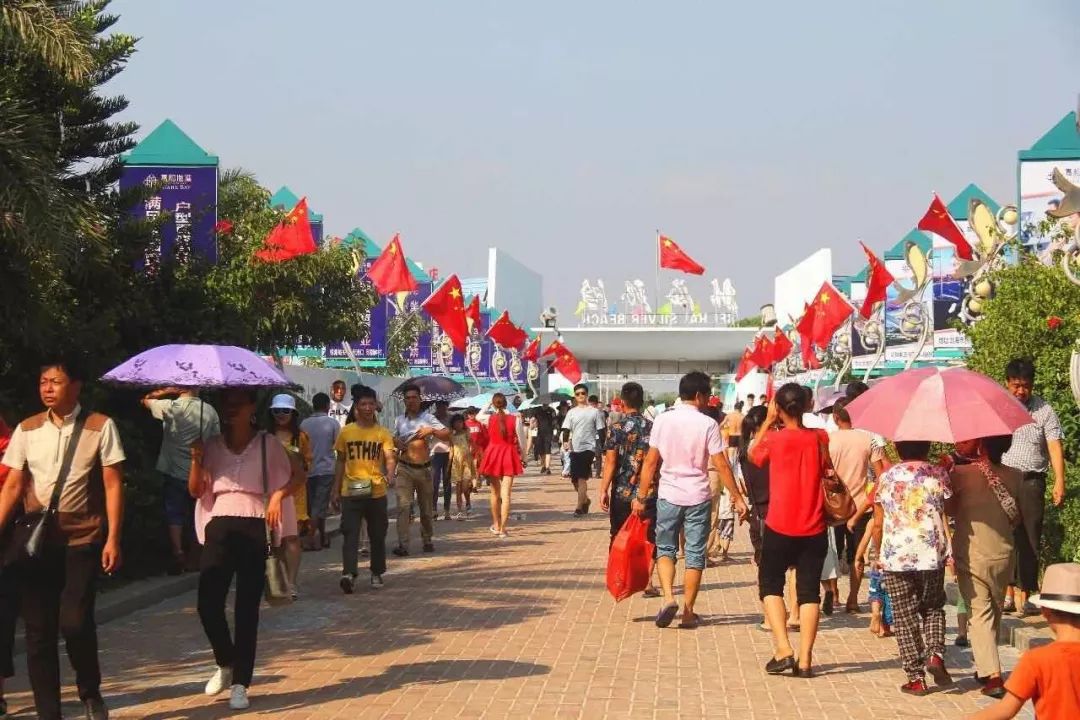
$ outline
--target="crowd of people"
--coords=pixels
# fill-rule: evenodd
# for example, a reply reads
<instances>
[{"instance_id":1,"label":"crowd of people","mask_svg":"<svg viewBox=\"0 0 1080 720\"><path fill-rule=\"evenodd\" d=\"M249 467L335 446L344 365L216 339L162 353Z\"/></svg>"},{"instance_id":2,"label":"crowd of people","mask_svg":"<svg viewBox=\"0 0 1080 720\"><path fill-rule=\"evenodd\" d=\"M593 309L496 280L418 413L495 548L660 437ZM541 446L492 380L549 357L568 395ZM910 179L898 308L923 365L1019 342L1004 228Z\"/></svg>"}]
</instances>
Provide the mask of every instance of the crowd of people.
<instances>
[{"instance_id":1,"label":"crowd of people","mask_svg":"<svg viewBox=\"0 0 1080 720\"><path fill-rule=\"evenodd\" d=\"M141 401L164 431L158 462L173 574L199 568L197 608L216 666L204 689L208 696L230 691L230 708L248 708L269 556L280 564L289 601L300 599L299 570L304 552L330 548L327 517L340 512L342 593L358 591L361 557L367 557L369 589L384 588L392 491L397 539L389 555L408 557L416 519L423 553L434 553L436 521L473 519L472 498L487 485L492 536L508 539L514 484L531 456L541 476L551 475L552 449L561 448L562 475L576 488L575 517L590 514L589 480L600 477L598 500L614 538L632 514L644 517L655 554L645 595L660 599L655 625L696 629L704 620L694 609L705 569L727 564L736 522L748 522L766 630L775 641L765 672L812 678L819 621L841 604L840 578L847 577L843 612L860 615L862 581L868 579L869 629L880 637L895 637L905 680L899 691L917 696L953 682L945 661L945 582L954 575L960 593L958 645L971 646L983 694L1000 700L977 718L1009 718L1030 698L1039 717L1080 717L1080 565L1047 567L1039 596L1039 554L1045 487L1052 472L1052 502L1061 504L1066 486L1060 424L1051 406L1032 394L1035 370L1028 360L1014 360L1006 368L1008 390L1030 410L1033 422L1012 434L957 443L948 457L931 458L931 443L891 440L854 427L847 406L869 389L856 381L828 407L815 409L812 389L788 383L766 397L741 399L725 414L705 373L690 372L680 380L678 402L658 413L646 408L643 386L629 381L608 407L580 383L570 399L519 411L522 400L494 393L488 406L452 410L448 402L426 398L416 383L399 388L404 411L385 427L380 421L381 404L373 388L339 382L310 398L311 412L303 418L297 395L277 393L262 412L254 389L224 389L216 409L186 388L159 388ZM97 578L119 568L124 450L114 421L79 405L83 377L77 365L58 359L42 366L39 388L45 410L0 433L3 451L0 515L6 557L0 577L0 676L12 676L11 648L19 609L25 625L28 669L38 718L61 718L58 638L64 638L88 719L108 718L101 694L94 606ZM1006 680L996 645L1003 615L1043 613L1059 641L1028 653ZM840 523L828 514L822 478L836 479L849 496L854 511ZM675 582L680 558L685 566L680 599ZM232 628L225 607L235 580Z\"/></svg>"},{"instance_id":2,"label":"crowd of people","mask_svg":"<svg viewBox=\"0 0 1080 720\"><path fill-rule=\"evenodd\" d=\"M666 628L680 615L680 628L695 628L701 620L693 610L711 543L732 513L748 522L765 618L761 628L773 634L775 651L764 667L767 673L814 677L813 655L821 613L832 614L840 598L838 576L848 575L845 613L861 614L860 589L869 569L870 630L880 637L895 636L905 681L898 689L911 696L928 694L927 675L940 687L954 683L945 661L946 572L954 574L960 593L958 646L971 646L982 694L1000 700L976 718L1012 718L1030 698L1039 717L1080 717L1080 565L1069 563L1048 567L1038 596L1038 558L1047 473L1053 471L1052 502L1062 503L1065 477L1060 424L1051 406L1031 394L1036 370L1029 361L1017 359L1006 367L1007 388L1031 413L1033 422L1008 435L984 437L956 444L951 455L931 461L931 442L894 441L854 428L847 406L869 389L864 383L849 383L845 396L815 414L812 389L789 382L762 406L749 397L721 418L709 408L709 377L692 372L681 379L678 405L650 421L641 416L641 387L627 382L621 396L629 414L611 427L603 491L612 497L601 501L610 512L613 539L629 511L649 519L661 590L650 584L644 594L663 598L654 624ZM1002 614L1012 611L1022 616L1042 612L1058 641L1026 654L1005 681L997 646ZM841 481L854 509L844 523L830 522L823 482L826 477ZM685 566L681 611L672 589L680 546Z\"/></svg>"}]
</instances>

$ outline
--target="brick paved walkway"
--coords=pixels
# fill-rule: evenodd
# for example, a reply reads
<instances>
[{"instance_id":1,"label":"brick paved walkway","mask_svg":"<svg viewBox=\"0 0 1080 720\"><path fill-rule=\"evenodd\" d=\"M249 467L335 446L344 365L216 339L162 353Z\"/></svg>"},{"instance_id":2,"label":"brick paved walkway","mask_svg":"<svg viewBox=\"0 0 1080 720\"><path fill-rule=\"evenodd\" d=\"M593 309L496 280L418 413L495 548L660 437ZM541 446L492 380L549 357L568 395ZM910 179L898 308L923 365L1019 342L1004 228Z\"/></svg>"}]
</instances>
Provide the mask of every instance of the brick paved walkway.
<instances>
[{"instance_id":1,"label":"brick paved walkway","mask_svg":"<svg viewBox=\"0 0 1080 720\"><path fill-rule=\"evenodd\" d=\"M735 565L707 571L698 608L707 623L695 631L655 628L651 620L659 602L638 597L616 605L604 591L603 570L607 539L606 515L575 519L567 511L574 502L566 480L528 476L515 488L516 509L528 513L505 542L490 536L485 520L437 523L437 554L390 560L386 589L343 596L338 587L338 551L305 554L301 602L289 608L263 610L257 670L249 715L271 718L695 718L825 718L830 719L959 718L986 702L972 689L970 654L949 650L949 663L963 683L924 698L901 696L895 688L902 682L894 641L877 639L867 632L868 618L837 615L824 621L815 658L819 676L811 680L767 676L761 668L771 652L770 636L755 629L759 607L744 527L736 539ZM213 662L194 609L192 592L101 627L104 693L116 717L164 719L229 717L226 694L210 700L201 691ZM33 716L25 681L25 658L7 696L22 717ZM70 686L65 696L70 718L80 709Z\"/></svg>"}]
</instances>

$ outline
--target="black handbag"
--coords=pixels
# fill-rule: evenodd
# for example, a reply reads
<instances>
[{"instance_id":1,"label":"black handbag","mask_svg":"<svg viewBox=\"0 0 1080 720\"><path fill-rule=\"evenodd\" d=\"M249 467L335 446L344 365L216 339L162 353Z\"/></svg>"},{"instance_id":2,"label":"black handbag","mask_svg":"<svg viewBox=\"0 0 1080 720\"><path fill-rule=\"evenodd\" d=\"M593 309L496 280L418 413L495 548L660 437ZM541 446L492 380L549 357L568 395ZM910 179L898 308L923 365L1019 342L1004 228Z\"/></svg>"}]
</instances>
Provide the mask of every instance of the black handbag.
<instances>
[{"instance_id":1,"label":"black handbag","mask_svg":"<svg viewBox=\"0 0 1080 720\"><path fill-rule=\"evenodd\" d=\"M4 566L25 566L40 559L45 549L47 538L57 536L59 532L57 517L60 500L87 417L87 412L82 409L76 419L62 461L48 506L42 511L24 514L14 521L10 540L4 554Z\"/></svg>"}]
</instances>

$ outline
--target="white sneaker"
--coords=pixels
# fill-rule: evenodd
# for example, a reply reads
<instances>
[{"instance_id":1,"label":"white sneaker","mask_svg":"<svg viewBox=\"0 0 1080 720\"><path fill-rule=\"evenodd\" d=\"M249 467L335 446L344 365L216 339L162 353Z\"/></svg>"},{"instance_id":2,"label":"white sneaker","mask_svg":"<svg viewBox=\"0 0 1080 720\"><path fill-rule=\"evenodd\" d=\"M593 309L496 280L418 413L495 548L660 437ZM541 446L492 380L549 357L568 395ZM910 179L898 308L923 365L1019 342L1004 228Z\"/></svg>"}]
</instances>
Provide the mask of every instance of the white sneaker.
<instances>
[{"instance_id":1,"label":"white sneaker","mask_svg":"<svg viewBox=\"0 0 1080 720\"><path fill-rule=\"evenodd\" d=\"M218 666L209 681L206 683L204 691L206 695L211 696L217 695L225 689L231 682L231 667L226 667Z\"/></svg>"},{"instance_id":2,"label":"white sneaker","mask_svg":"<svg viewBox=\"0 0 1080 720\"><path fill-rule=\"evenodd\" d=\"M231 685L231 694L229 704L230 708L236 710L242 710L250 707L250 702L248 698L246 686L238 684Z\"/></svg>"}]
</instances>

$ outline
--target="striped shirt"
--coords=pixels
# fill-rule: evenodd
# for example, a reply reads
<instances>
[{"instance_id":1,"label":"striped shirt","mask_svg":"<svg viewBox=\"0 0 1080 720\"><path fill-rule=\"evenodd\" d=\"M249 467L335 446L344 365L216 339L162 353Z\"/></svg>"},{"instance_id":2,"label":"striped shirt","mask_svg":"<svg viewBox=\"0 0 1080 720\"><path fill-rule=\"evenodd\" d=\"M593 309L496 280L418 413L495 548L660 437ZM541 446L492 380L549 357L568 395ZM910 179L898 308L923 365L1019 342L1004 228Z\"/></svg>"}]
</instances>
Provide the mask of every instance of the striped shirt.
<instances>
[{"instance_id":1,"label":"striped shirt","mask_svg":"<svg viewBox=\"0 0 1080 720\"><path fill-rule=\"evenodd\" d=\"M1045 473L1049 467L1048 441L1060 441L1062 437L1061 424L1052 406L1040 397L1033 395L1027 404L1027 408L1035 421L1014 430L1012 444L1008 452L1002 457L1002 464L1025 473Z\"/></svg>"}]
</instances>

